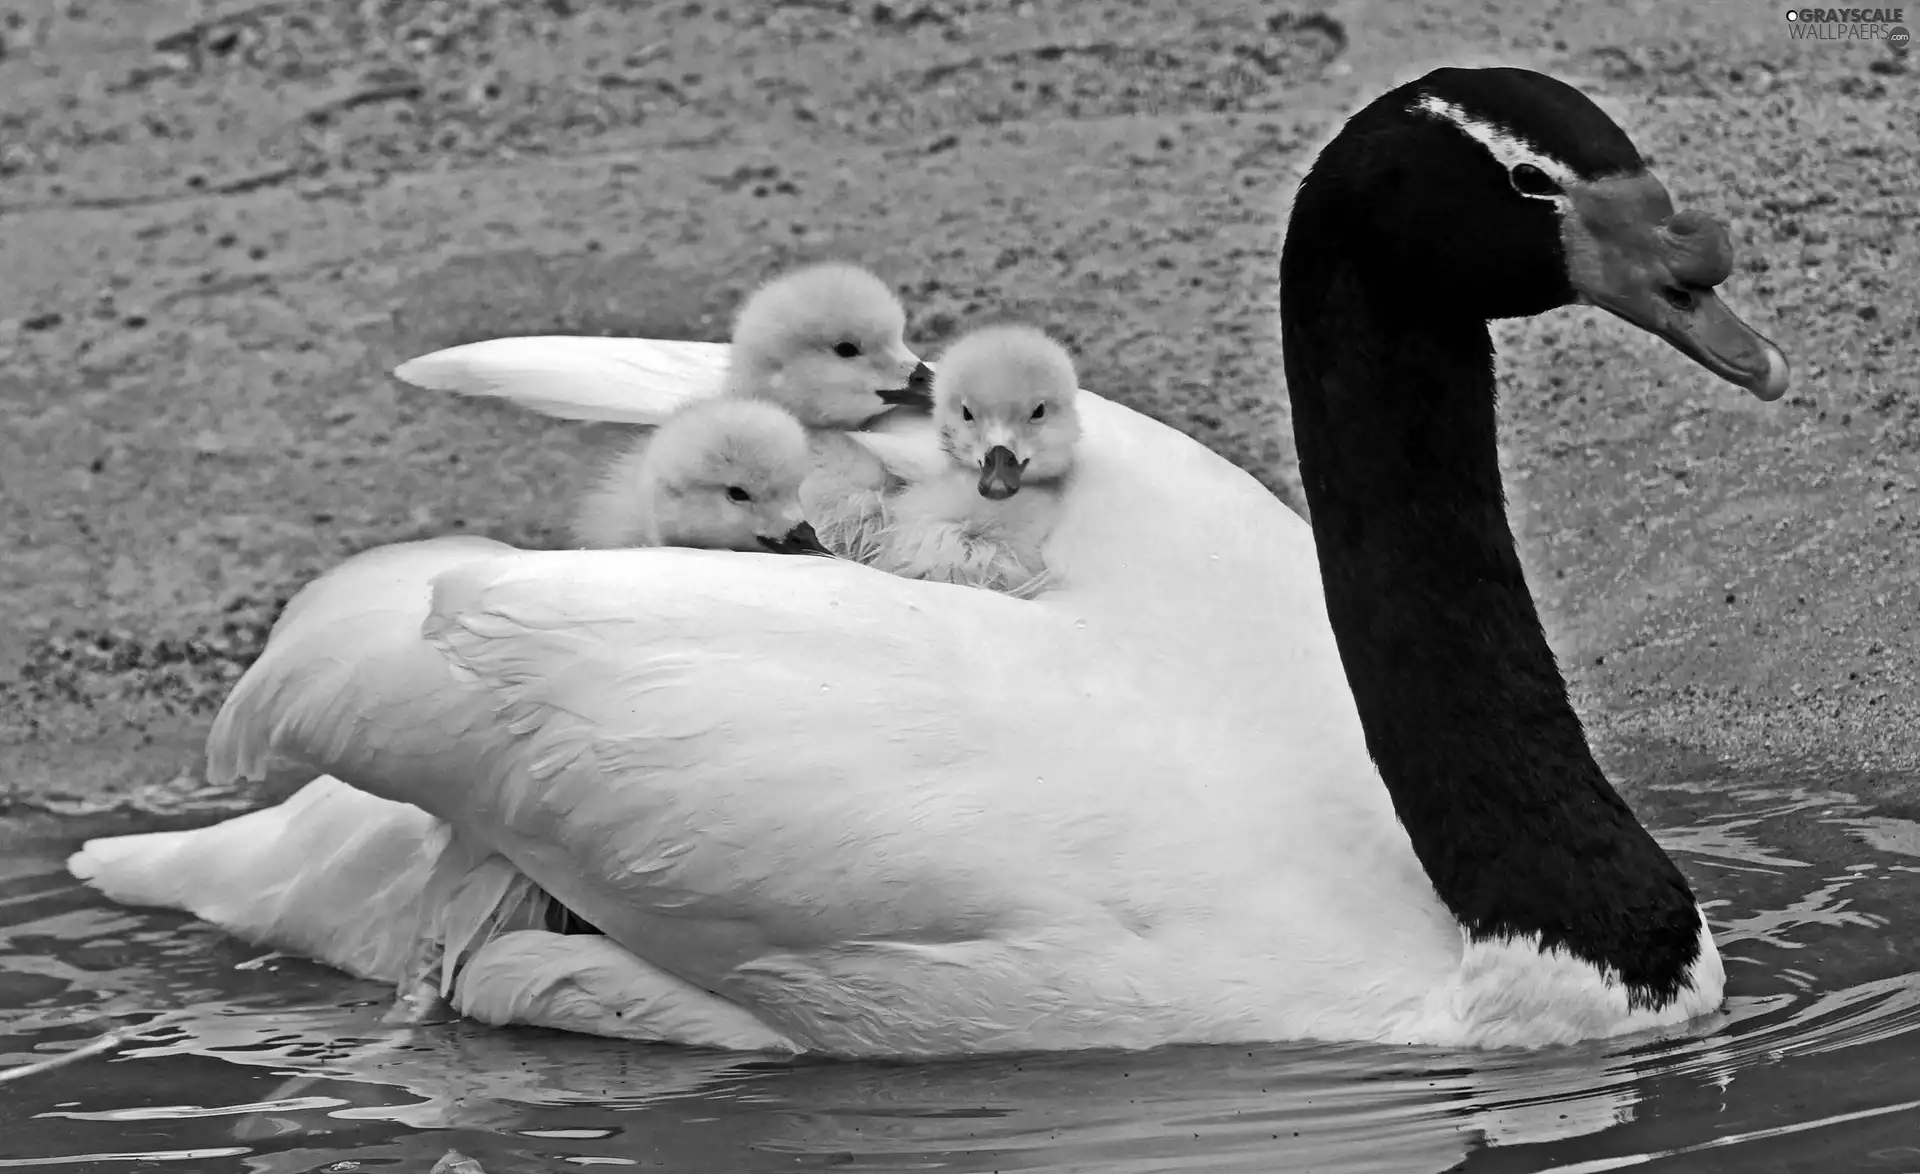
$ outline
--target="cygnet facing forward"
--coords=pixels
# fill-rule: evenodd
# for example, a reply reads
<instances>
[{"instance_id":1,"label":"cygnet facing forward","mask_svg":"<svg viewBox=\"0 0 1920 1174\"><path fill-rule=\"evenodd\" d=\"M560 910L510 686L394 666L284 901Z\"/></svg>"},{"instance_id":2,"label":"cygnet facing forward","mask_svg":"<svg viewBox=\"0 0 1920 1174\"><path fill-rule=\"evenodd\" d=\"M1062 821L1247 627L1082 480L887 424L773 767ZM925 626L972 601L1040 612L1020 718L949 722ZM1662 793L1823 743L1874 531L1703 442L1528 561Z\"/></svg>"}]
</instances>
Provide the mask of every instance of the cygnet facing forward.
<instances>
[{"instance_id":1,"label":"cygnet facing forward","mask_svg":"<svg viewBox=\"0 0 1920 1174\"><path fill-rule=\"evenodd\" d=\"M943 356L933 383L934 415L946 467L903 490L887 502L888 518L873 565L905 576L984 587L1026 597L1045 587L1048 573L1040 552L1074 471L1081 427L1077 409L1078 380L1072 359L1062 346L1035 328L1010 325L984 328L962 337Z\"/></svg>"}]
</instances>

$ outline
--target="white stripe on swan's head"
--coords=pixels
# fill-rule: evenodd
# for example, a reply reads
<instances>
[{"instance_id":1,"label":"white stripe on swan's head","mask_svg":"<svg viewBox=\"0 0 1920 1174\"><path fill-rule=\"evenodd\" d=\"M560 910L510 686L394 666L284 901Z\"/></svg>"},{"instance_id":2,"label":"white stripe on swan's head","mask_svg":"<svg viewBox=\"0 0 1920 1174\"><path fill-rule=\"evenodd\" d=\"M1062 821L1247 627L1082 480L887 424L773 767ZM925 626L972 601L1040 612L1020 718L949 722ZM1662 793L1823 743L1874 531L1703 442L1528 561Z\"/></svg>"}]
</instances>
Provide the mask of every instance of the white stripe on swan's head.
<instances>
[{"instance_id":1,"label":"white stripe on swan's head","mask_svg":"<svg viewBox=\"0 0 1920 1174\"><path fill-rule=\"evenodd\" d=\"M1573 168L1517 135L1510 129L1474 114L1430 92L1417 99L1410 109L1449 123L1486 150L1506 171L1517 194L1552 203L1564 210L1570 205L1569 189L1585 181ZM1534 168L1558 190L1552 191L1539 190L1538 185L1528 185L1522 167Z\"/></svg>"}]
</instances>

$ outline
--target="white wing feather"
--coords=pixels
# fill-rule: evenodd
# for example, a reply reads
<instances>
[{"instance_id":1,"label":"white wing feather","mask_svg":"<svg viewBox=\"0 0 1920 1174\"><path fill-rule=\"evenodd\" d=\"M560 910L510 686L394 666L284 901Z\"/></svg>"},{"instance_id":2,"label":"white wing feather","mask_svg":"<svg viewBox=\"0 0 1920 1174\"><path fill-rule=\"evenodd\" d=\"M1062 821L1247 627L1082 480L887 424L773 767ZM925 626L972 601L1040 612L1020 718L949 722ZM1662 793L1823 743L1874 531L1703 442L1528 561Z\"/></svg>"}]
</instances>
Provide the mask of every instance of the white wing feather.
<instances>
[{"instance_id":1,"label":"white wing feather","mask_svg":"<svg viewBox=\"0 0 1920 1174\"><path fill-rule=\"evenodd\" d=\"M418 387L469 396L502 399L553 418L655 426L685 405L721 394L729 351L728 344L695 341L577 336L531 336L487 340L441 350L401 363L393 372L398 379Z\"/></svg>"}]
</instances>

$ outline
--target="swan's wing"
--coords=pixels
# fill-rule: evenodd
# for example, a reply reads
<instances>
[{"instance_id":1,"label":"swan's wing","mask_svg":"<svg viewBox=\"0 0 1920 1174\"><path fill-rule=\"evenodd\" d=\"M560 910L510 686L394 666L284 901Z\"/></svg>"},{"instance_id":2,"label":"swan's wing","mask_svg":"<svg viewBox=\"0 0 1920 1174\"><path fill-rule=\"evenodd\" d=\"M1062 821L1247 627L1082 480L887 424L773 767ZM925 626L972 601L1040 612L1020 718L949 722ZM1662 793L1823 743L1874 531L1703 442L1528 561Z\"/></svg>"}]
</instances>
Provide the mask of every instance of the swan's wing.
<instances>
[{"instance_id":1,"label":"swan's wing","mask_svg":"<svg viewBox=\"0 0 1920 1174\"><path fill-rule=\"evenodd\" d=\"M876 974L941 1003L986 974L1015 974L1030 956L1008 942L1030 924L1124 948L1130 938L1114 909L1157 899L1166 862L1146 863L1124 849L1136 818L1172 829L1198 818L1195 795L1209 780L1168 746L1196 740L1178 716L1159 716L1124 668L1106 662L1067 616L987 592L908 581L843 562L663 550L542 554L462 567L439 577L425 634L464 682L487 689L501 732L484 790L448 817L497 837L494 846L536 881L647 963L751 1008L779 1009L771 1027L819 1039L847 1016L892 1014L861 1003ZM1066 991L1067 976L1026 974L1019 988ZM1144 987L1058 998L1128 999ZM1152 777L1157 791L1127 784Z\"/></svg>"},{"instance_id":2,"label":"swan's wing","mask_svg":"<svg viewBox=\"0 0 1920 1174\"><path fill-rule=\"evenodd\" d=\"M402 380L419 387L470 396L498 398L559 419L657 425L684 405L721 394L729 349L726 344L694 341L580 336L533 336L487 340L437 351L402 363L393 373Z\"/></svg>"},{"instance_id":3,"label":"swan's wing","mask_svg":"<svg viewBox=\"0 0 1920 1174\"><path fill-rule=\"evenodd\" d=\"M210 764L243 765L291 754L372 793L415 802L490 844L535 881L644 960L714 991L739 990L746 969L789 954L875 940L955 944L1029 916L1076 925L1111 923L1100 902L1155 883L1154 870L1114 851L1112 820L1149 819L1170 827L1195 816L1199 772L1163 745L1193 735L1172 718L1145 720L1151 709L1126 673L1087 653L1101 642L1052 608L977 590L904 580L852 564L778 556L662 550L523 553L450 568L432 579L432 610L412 651L387 640L356 654L357 625L275 634L302 652L264 656L236 690L209 745ZM1116 815L1115 770L1157 780L1145 797L1133 786ZM420 652L438 662L438 678L418 665ZM404 606L426 583L398 588Z\"/></svg>"},{"instance_id":4,"label":"swan's wing","mask_svg":"<svg viewBox=\"0 0 1920 1174\"><path fill-rule=\"evenodd\" d=\"M457 750L465 746L458 734L465 717L462 697L444 661L420 641L420 628L430 609L432 576L469 561L500 556L515 549L487 538L454 537L385 546L357 555L308 584L285 607L263 652L230 693L213 723L207 741L207 777L261 781L269 798L283 798L319 775L332 773L382 798L409 804L460 774L467 764L435 739L447 738ZM323 760L357 768L362 757L380 760L379 786L365 786L358 775L329 771ZM390 731L431 730L434 737L417 743Z\"/></svg>"}]
</instances>

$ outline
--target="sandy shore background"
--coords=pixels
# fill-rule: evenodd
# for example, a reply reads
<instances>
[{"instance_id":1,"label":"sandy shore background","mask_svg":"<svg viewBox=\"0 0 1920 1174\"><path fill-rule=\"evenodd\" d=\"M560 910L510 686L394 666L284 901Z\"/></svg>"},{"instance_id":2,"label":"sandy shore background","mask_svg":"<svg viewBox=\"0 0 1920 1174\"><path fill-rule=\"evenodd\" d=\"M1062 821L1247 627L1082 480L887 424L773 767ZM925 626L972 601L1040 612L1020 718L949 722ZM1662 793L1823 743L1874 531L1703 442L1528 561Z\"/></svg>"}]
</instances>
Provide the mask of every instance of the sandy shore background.
<instances>
[{"instance_id":1,"label":"sandy shore background","mask_svg":"<svg viewBox=\"0 0 1920 1174\"><path fill-rule=\"evenodd\" d=\"M504 334L593 333L721 338L741 291L791 262L836 255L869 264L904 291L925 354L984 312L1029 316L1076 347L1086 383L1197 437L1298 503L1275 323L1278 232L1297 175L1344 115L1381 89L1439 64L1530 64L1585 86L1624 123L1677 198L1729 219L1741 253L1727 300L1796 361L1792 396L1764 406L1597 310L1568 310L1501 329L1504 443L1516 530L1553 639L1602 754L1628 792L1658 774L1739 766L1849 775L1852 792L1900 806L1920 798L1915 616L1920 614L1920 395L1913 370L1920 274L1917 66L1880 42L1792 40L1781 6L1758 3L1347 3L1323 7L1170 0L690 0L684 3L310 0L246 4L17 0L0 5L0 701L0 812L219 809L248 797L192 794L205 727L285 595L350 552L401 539L466 530L530 546L558 545L569 500L613 435L399 386L388 369L428 349Z\"/></svg>"}]
</instances>

